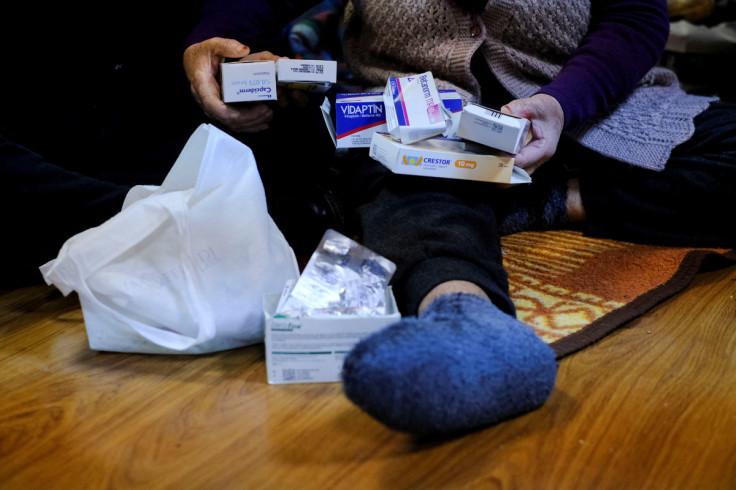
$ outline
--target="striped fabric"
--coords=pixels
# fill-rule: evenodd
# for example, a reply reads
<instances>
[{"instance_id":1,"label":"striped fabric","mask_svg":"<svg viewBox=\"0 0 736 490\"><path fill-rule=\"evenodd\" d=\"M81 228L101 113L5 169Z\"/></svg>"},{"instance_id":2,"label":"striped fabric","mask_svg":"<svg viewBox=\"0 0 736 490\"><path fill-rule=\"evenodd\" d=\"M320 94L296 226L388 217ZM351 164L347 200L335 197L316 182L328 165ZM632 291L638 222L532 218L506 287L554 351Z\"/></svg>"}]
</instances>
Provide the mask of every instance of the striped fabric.
<instances>
[{"instance_id":1,"label":"striped fabric","mask_svg":"<svg viewBox=\"0 0 736 490\"><path fill-rule=\"evenodd\" d=\"M710 255L718 255L725 259L724 265L736 263L736 252L720 249L700 249L643 245L612 240L585 237L579 232L568 231L519 232L502 239L505 266L509 276L511 297L517 309L518 318L533 328L538 335L552 346L560 357L578 350L601 338L626 322L643 314L660 302L685 288L697 272L703 260Z\"/></svg>"}]
</instances>

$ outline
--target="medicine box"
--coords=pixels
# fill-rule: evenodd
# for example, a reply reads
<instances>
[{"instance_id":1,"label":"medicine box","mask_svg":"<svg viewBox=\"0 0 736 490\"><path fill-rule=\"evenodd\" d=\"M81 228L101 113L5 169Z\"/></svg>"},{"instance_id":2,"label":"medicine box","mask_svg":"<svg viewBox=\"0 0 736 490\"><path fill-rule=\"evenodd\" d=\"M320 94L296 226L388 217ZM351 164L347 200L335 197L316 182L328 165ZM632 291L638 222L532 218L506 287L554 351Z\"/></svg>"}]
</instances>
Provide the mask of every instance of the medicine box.
<instances>
[{"instance_id":1,"label":"medicine box","mask_svg":"<svg viewBox=\"0 0 736 490\"><path fill-rule=\"evenodd\" d=\"M369 335L401 319L392 291L389 287L386 291L386 311L384 315L376 316L336 315L323 315L298 318L279 317L275 313L282 293L277 293L264 295L263 306L265 317L265 339L267 378L269 384L308 383L313 382L339 382L344 359L357 342Z\"/></svg>"},{"instance_id":2,"label":"medicine box","mask_svg":"<svg viewBox=\"0 0 736 490\"><path fill-rule=\"evenodd\" d=\"M475 104L470 103L462 110L456 136L469 140L503 151L513 154L518 153L525 145L530 126L529 120Z\"/></svg>"},{"instance_id":3,"label":"medicine box","mask_svg":"<svg viewBox=\"0 0 736 490\"><path fill-rule=\"evenodd\" d=\"M280 59L276 61L276 68L277 80L279 84L294 82L323 83L332 84L336 83L337 62L332 60L313 60L291 59Z\"/></svg>"},{"instance_id":4,"label":"medicine box","mask_svg":"<svg viewBox=\"0 0 736 490\"><path fill-rule=\"evenodd\" d=\"M431 72L426 72L413 76L400 78L396 77L389 77L384 93L384 100L388 131L394 138L404 143L411 143L437 136L447 136L451 126L451 116L444 108L442 103Z\"/></svg>"},{"instance_id":5,"label":"medicine box","mask_svg":"<svg viewBox=\"0 0 736 490\"><path fill-rule=\"evenodd\" d=\"M450 140L442 138L424 140L411 144L404 144L394 139L387 133L374 133L369 152L370 157L378 161L395 173L409 175L516 184L531 182L531 177L523 170L514 166L514 158L478 152L483 150L483 146L460 140Z\"/></svg>"},{"instance_id":6,"label":"medicine box","mask_svg":"<svg viewBox=\"0 0 736 490\"><path fill-rule=\"evenodd\" d=\"M234 61L220 63L220 81L223 103L277 100L276 88L275 65L274 61Z\"/></svg>"},{"instance_id":7,"label":"medicine box","mask_svg":"<svg viewBox=\"0 0 736 490\"><path fill-rule=\"evenodd\" d=\"M327 106L323 105L323 111L328 128L333 136L333 140L337 148L369 148L374 132L388 132L387 127L383 92L375 92L373 93L337 93L335 99L335 121L333 125L328 101L326 99ZM448 137L453 137L462 109L462 100L455 90L439 90L440 98L445 108L452 113L453 125Z\"/></svg>"}]
</instances>

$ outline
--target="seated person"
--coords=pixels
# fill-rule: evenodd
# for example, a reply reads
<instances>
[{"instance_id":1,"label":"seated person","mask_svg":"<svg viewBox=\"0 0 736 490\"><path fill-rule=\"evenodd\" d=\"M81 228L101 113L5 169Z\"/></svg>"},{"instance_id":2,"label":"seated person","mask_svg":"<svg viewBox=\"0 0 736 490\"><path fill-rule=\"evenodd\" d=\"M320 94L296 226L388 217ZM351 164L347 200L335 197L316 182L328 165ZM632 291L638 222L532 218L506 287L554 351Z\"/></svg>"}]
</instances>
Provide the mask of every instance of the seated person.
<instances>
[{"instance_id":1,"label":"seated person","mask_svg":"<svg viewBox=\"0 0 736 490\"><path fill-rule=\"evenodd\" d=\"M364 91L382 90L388 77L432 71L439 88L455 88L464 99L508 111L531 120L533 140L516 155L516 164L534 176L530 186L509 188L480 183L393 175L361 151L355 152L341 174L344 196L357 211L361 242L398 265L392 284L404 319L360 342L346 358L342 379L346 395L361 408L391 428L418 434L443 434L474 429L540 407L554 388L557 367L553 351L516 318L501 257L500 235L518 230L576 227L590 235L658 244L731 247L736 245L736 230L719 218L718 210L733 209L736 191L736 108L712 98L685 94L672 72L656 67L668 35L668 14L665 0L626 0L545 2L465 0L354 0L345 6L343 52L350 68ZM224 57L268 57L253 41L280 30L291 2L209 0L189 41L183 60L196 99L208 115L233 132L259 134L275 123L279 114L260 104L232 107L222 104L215 79L217 62Z\"/></svg>"}]
</instances>

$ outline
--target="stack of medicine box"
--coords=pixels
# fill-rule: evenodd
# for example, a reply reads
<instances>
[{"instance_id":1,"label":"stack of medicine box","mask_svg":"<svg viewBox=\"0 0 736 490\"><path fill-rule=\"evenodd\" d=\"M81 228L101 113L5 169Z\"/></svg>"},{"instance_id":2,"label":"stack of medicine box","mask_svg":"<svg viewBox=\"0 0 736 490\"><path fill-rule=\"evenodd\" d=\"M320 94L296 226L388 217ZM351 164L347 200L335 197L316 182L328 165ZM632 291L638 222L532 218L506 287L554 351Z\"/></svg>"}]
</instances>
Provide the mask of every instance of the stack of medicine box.
<instances>
[{"instance_id":1,"label":"stack of medicine box","mask_svg":"<svg viewBox=\"0 0 736 490\"><path fill-rule=\"evenodd\" d=\"M470 103L463 108L462 101L455 90L437 90L431 72L427 73L405 78L390 78L384 92L352 94L337 94L335 101L335 125L332 124L331 107L327 98L322 108L324 117L337 148L350 148L367 147L371 156L394 172L402 174L505 183L528 183L532 180L524 171L514 166L514 155L522 148L529 133L529 120Z\"/></svg>"},{"instance_id":2,"label":"stack of medicine box","mask_svg":"<svg viewBox=\"0 0 736 490\"><path fill-rule=\"evenodd\" d=\"M488 148L468 140L474 138L496 145L504 146L510 154L518 151L528 130L528 122L512 116L511 124L506 124L506 115L477 106L462 107L462 102L454 91L438 93L430 74L420 80L419 110L412 106L411 96L403 91L402 80L393 85L400 93L396 94L390 85L384 94L362 94L338 96L336 103L337 115L337 135L333 126L327 99L323 105L323 113L338 147L369 147L371 156L396 173L460 179L510 183L530 181L529 176L515 167L513 157L489 153ZM361 339L397 321L400 317L391 289L385 291L386 310L383 314L366 317L351 315L331 315L291 318L278 314L278 304L294 285L287 284L281 294L276 293L264 296L266 365L269 384L278 384L339 381L344 358ZM421 115L426 112L428 124L410 127L417 113ZM426 103L427 91L433 104ZM510 137L507 131L509 125L514 130Z\"/></svg>"}]
</instances>

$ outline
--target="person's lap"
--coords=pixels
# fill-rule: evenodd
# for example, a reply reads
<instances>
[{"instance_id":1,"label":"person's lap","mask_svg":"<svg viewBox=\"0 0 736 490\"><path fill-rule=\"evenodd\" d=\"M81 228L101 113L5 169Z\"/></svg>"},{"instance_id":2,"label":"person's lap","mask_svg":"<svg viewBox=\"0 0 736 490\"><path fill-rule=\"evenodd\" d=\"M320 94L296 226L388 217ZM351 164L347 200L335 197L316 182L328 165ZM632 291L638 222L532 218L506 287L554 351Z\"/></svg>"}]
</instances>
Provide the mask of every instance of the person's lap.
<instances>
[{"instance_id":1,"label":"person's lap","mask_svg":"<svg viewBox=\"0 0 736 490\"><path fill-rule=\"evenodd\" d=\"M574 176L579 179L587 220L583 229L589 235L666 245L697 246L736 246L736 230L723 221L723 210L735 209L736 202L736 112L733 105L718 104L698 118L696 132L692 139L674 150L667 168L661 172L642 169L608 159L580 147L563 147L559 155L534 176L533 187L556 186ZM348 185L351 200L363 192L363 202L359 207L361 238L365 244L397 263L396 290L407 311L414 312L418 301L433 287L444 280L467 280L481 286L502 310L513 313L508 296L507 278L503 269L498 224L517 201L512 197L517 190L499 188L491 184L438 179L395 176L364 155L353 159L350 163L363 169L355 170Z\"/></svg>"},{"instance_id":2,"label":"person's lap","mask_svg":"<svg viewBox=\"0 0 736 490\"><path fill-rule=\"evenodd\" d=\"M589 153L580 158L579 173L580 187L587 218L586 232L592 235L631 241L665 245L721 247L736 247L736 229L723 219L724 214L736 207L736 104L716 104L696 118L696 129L692 139L675 148L665 169L659 173L615 162Z\"/></svg>"}]
</instances>

